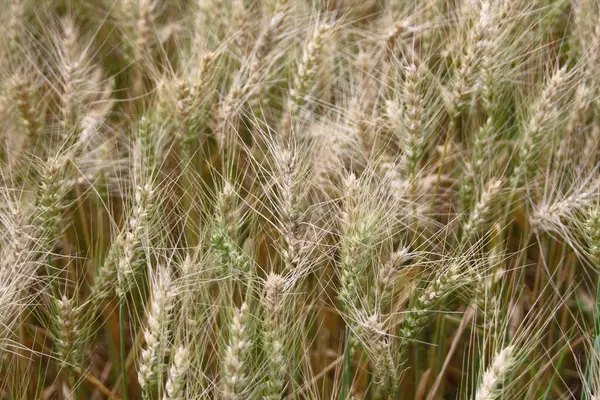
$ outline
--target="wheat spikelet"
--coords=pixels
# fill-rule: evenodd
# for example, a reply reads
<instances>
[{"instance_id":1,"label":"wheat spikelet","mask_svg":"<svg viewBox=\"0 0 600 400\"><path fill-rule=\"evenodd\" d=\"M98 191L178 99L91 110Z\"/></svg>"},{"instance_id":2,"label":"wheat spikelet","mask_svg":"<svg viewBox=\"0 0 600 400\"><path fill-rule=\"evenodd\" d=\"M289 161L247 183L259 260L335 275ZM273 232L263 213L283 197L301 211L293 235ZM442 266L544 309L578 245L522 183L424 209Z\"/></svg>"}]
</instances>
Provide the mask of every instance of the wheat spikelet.
<instances>
[{"instance_id":1,"label":"wheat spikelet","mask_svg":"<svg viewBox=\"0 0 600 400\"><path fill-rule=\"evenodd\" d=\"M299 114L302 107L309 101L308 97L314 86L317 69L321 60L323 46L332 29L331 25L324 23L320 23L315 26L315 31L311 39L306 45L303 51L301 59L297 66L297 68L290 91L290 98L287 103L287 109L282 122L282 136L287 139L290 135L292 130L292 124Z\"/></svg>"},{"instance_id":2,"label":"wheat spikelet","mask_svg":"<svg viewBox=\"0 0 600 400\"><path fill-rule=\"evenodd\" d=\"M136 273L134 264L136 260L136 253L138 252L144 230L146 227L147 220L152 209L154 190L148 183L145 186L136 188L134 196L134 203L131 215L124 230L122 235L117 236L115 246L116 249L119 253L116 263L116 270L117 280L116 293L122 300L134 283L133 282L133 275ZM100 287L104 286L108 284L100 280ZM108 260L112 258L109 253Z\"/></svg>"},{"instance_id":3,"label":"wheat spikelet","mask_svg":"<svg viewBox=\"0 0 600 400\"><path fill-rule=\"evenodd\" d=\"M169 349L168 340L171 329L171 324L174 290L168 270L158 268L156 279L152 288L152 297L148 309L148 319L147 326L144 331L144 338L146 345L141 352L138 370L138 381L142 389L142 396L144 399L151 398L151 391L152 387L160 375L164 358Z\"/></svg>"},{"instance_id":4,"label":"wheat spikelet","mask_svg":"<svg viewBox=\"0 0 600 400\"><path fill-rule=\"evenodd\" d=\"M263 386L262 398L272 400L280 398L285 386L286 365L283 340L286 327L283 312L284 312L286 289L286 282L282 276L274 274L270 274L267 278L264 284L263 306L265 312L263 322L263 344L268 361L267 374L266 380Z\"/></svg>"},{"instance_id":5,"label":"wheat spikelet","mask_svg":"<svg viewBox=\"0 0 600 400\"><path fill-rule=\"evenodd\" d=\"M551 124L555 121L558 115L558 103L561 90L565 84L567 79L567 70L563 67L558 70L546 84L546 86L540 95L536 100L532 108L532 114L523 128L520 145L518 151L518 163L511 177L513 182L519 183L526 179L532 175L533 161L539 152L536 146L540 145L541 135L545 133L545 129L551 128Z\"/></svg>"},{"instance_id":6,"label":"wheat spikelet","mask_svg":"<svg viewBox=\"0 0 600 400\"><path fill-rule=\"evenodd\" d=\"M249 360L249 351L252 345L248 323L248 307L247 303L243 303L235 312L230 325L229 330L230 338L224 354L223 365L223 371L222 394L223 398L230 400L236 400L244 398L249 384L249 378L247 372Z\"/></svg>"},{"instance_id":7,"label":"wheat spikelet","mask_svg":"<svg viewBox=\"0 0 600 400\"><path fill-rule=\"evenodd\" d=\"M34 100L31 87L24 76L16 76L14 82L14 94L16 106L23 126L26 129L29 145L32 146L36 144L41 133L43 115L36 108L37 105Z\"/></svg>"},{"instance_id":8,"label":"wheat spikelet","mask_svg":"<svg viewBox=\"0 0 600 400\"><path fill-rule=\"evenodd\" d=\"M186 373L189 366L188 353L188 349L183 345L178 347L174 354L169 373L167 382L165 386L165 393L162 400L181 400L185 399L185 391Z\"/></svg>"},{"instance_id":9,"label":"wheat spikelet","mask_svg":"<svg viewBox=\"0 0 600 400\"><path fill-rule=\"evenodd\" d=\"M492 207L500 192L503 182L502 180L496 180L488 183L483 191L479 200L474 206L464 227L463 233L465 240L473 237L476 233L482 229L490 215Z\"/></svg>"},{"instance_id":10,"label":"wheat spikelet","mask_svg":"<svg viewBox=\"0 0 600 400\"><path fill-rule=\"evenodd\" d=\"M364 336L365 345L372 356L372 361L374 369L375 383L383 387L387 390L392 391L397 378L396 373L396 364L392 357L392 350L389 342L389 338L383 329L383 326L378 315L374 314L366 319L362 326Z\"/></svg>"},{"instance_id":11,"label":"wheat spikelet","mask_svg":"<svg viewBox=\"0 0 600 400\"><path fill-rule=\"evenodd\" d=\"M60 299L56 299L57 312L56 331L56 343L58 356L61 362L68 366L76 365L78 359L81 343L82 343L81 336L83 334L80 319L80 310L76 305L73 299L63 295Z\"/></svg>"},{"instance_id":12,"label":"wheat spikelet","mask_svg":"<svg viewBox=\"0 0 600 400\"><path fill-rule=\"evenodd\" d=\"M515 350L513 346L508 346L498 353L489 367L484 373L480 384L475 395L475 400L481 400L494 399L498 397L498 388L502 383L514 365L513 354L514 350Z\"/></svg>"},{"instance_id":13,"label":"wheat spikelet","mask_svg":"<svg viewBox=\"0 0 600 400\"><path fill-rule=\"evenodd\" d=\"M460 278L460 265L454 262L447 271L441 273L416 299L410 311L408 311L400 329L399 358L398 362L402 365L406 365L406 356L407 348L410 342L428 321L428 313L433 310L435 305L452 292L456 287L456 285Z\"/></svg>"}]
</instances>

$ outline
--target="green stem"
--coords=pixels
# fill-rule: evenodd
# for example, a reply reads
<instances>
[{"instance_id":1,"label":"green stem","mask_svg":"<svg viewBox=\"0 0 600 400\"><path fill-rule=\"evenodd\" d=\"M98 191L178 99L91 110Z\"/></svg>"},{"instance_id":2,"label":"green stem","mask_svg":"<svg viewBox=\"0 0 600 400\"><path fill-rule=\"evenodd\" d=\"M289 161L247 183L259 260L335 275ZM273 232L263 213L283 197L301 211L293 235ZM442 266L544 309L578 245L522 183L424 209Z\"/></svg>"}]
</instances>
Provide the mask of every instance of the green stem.
<instances>
[{"instance_id":1,"label":"green stem","mask_svg":"<svg viewBox=\"0 0 600 400\"><path fill-rule=\"evenodd\" d=\"M126 375L126 360L125 337L123 316L124 306L124 301L122 300L119 306L119 320L120 342L120 360L122 376L123 398L124 400L128 400L127 382Z\"/></svg>"},{"instance_id":2,"label":"green stem","mask_svg":"<svg viewBox=\"0 0 600 400\"><path fill-rule=\"evenodd\" d=\"M597 372L597 365L595 365L597 361L594 357L593 354L599 354L600 350L600 273L597 280L596 297L596 303L594 311L594 324L593 347L592 354L587 362L585 374L585 380L587 383L588 391L583 390L582 397L583 400L588 400L588 396L591 392L593 385L592 378Z\"/></svg>"},{"instance_id":3,"label":"green stem","mask_svg":"<svg viewBox=\"0 0 600 400\"><path fill-rule=\"evenodd\" d=\"M351 361L352 356L350 347L351 347L350 339L351 331L347 325L345 331L344 357L343 363L342 378L342 383L339 400L346 400L350 391L351 379Z\"/></svg>"},{"instance_id":4,"label":"green stem","mask_svg":"<svg viewBox=\"0 0 600 400\"><path fill-rule=\"evenodd\" d=\"M542 400L546 400L548 398L554 382L559 373L561 367L568 350L569 350L569 344L571 340L574 330L574 326L569 333L569 337L562 351L558 361L554 368L554 372L549 382L543 397ZM585 393L584 396L585 399Z\"/></svg>"}]
</instances>

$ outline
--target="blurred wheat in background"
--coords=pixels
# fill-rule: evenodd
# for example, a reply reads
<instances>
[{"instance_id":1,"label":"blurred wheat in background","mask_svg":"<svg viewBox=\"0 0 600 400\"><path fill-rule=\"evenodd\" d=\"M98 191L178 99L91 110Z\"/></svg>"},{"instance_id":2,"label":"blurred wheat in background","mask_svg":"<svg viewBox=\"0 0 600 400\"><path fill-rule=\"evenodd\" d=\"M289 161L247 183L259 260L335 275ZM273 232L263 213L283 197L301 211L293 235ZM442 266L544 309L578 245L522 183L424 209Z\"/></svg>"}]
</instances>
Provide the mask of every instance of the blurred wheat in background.
<instances>
[{"instance_id":1,"label":"blurred wheat in background","mask_svg":"<svg viewBox=\"0 0 600 400\"><path fill-rule=\"evenodd\" d=\"M290 399L475 399L600 399L600 4L593 0L2 0L0 7L0 293L0 398L77 400Z\"/></svg>"}]
</instances>

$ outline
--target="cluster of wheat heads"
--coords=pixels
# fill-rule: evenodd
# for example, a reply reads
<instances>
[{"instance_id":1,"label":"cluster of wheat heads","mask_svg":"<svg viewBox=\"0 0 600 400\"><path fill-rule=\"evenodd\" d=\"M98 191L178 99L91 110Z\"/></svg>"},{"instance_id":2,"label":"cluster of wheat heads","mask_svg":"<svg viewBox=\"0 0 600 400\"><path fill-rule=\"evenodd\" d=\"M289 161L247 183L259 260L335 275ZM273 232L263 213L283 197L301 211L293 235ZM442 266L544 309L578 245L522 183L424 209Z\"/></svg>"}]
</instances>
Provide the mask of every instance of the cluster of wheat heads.
<instances>
[{"instance_id":1,"label":"cluster of wheat heads","mask_svg":"<svg viewBox=\"0 0 600 400\"><path fill-rule=\"evenodd\" d=\"M597 0L5 0L1 2L0 81L0 397L4 399L232 399L476 399L600 399L600 365L600 7Z\"/></svg>"}]
</instances>

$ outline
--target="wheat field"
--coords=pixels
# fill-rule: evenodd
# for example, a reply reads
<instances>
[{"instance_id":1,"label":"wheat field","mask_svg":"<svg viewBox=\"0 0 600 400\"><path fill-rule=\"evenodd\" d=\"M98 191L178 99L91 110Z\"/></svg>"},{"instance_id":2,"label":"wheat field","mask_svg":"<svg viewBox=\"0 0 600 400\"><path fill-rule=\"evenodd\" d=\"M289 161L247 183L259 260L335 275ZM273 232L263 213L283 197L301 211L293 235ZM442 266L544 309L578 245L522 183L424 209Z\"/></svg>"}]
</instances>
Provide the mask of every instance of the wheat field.
<instances>
[{"instance_id":1,"label":"wheat field","mask_svg":"<svg viewBox=\"0 0 600 400\"><path fill-rule=\"evenodd\" d=\"M0 80L0 399L117 400L249 399L436 400L600 399L600 5L598 0L0 0Z\"/></svg>"}]
</instances>

